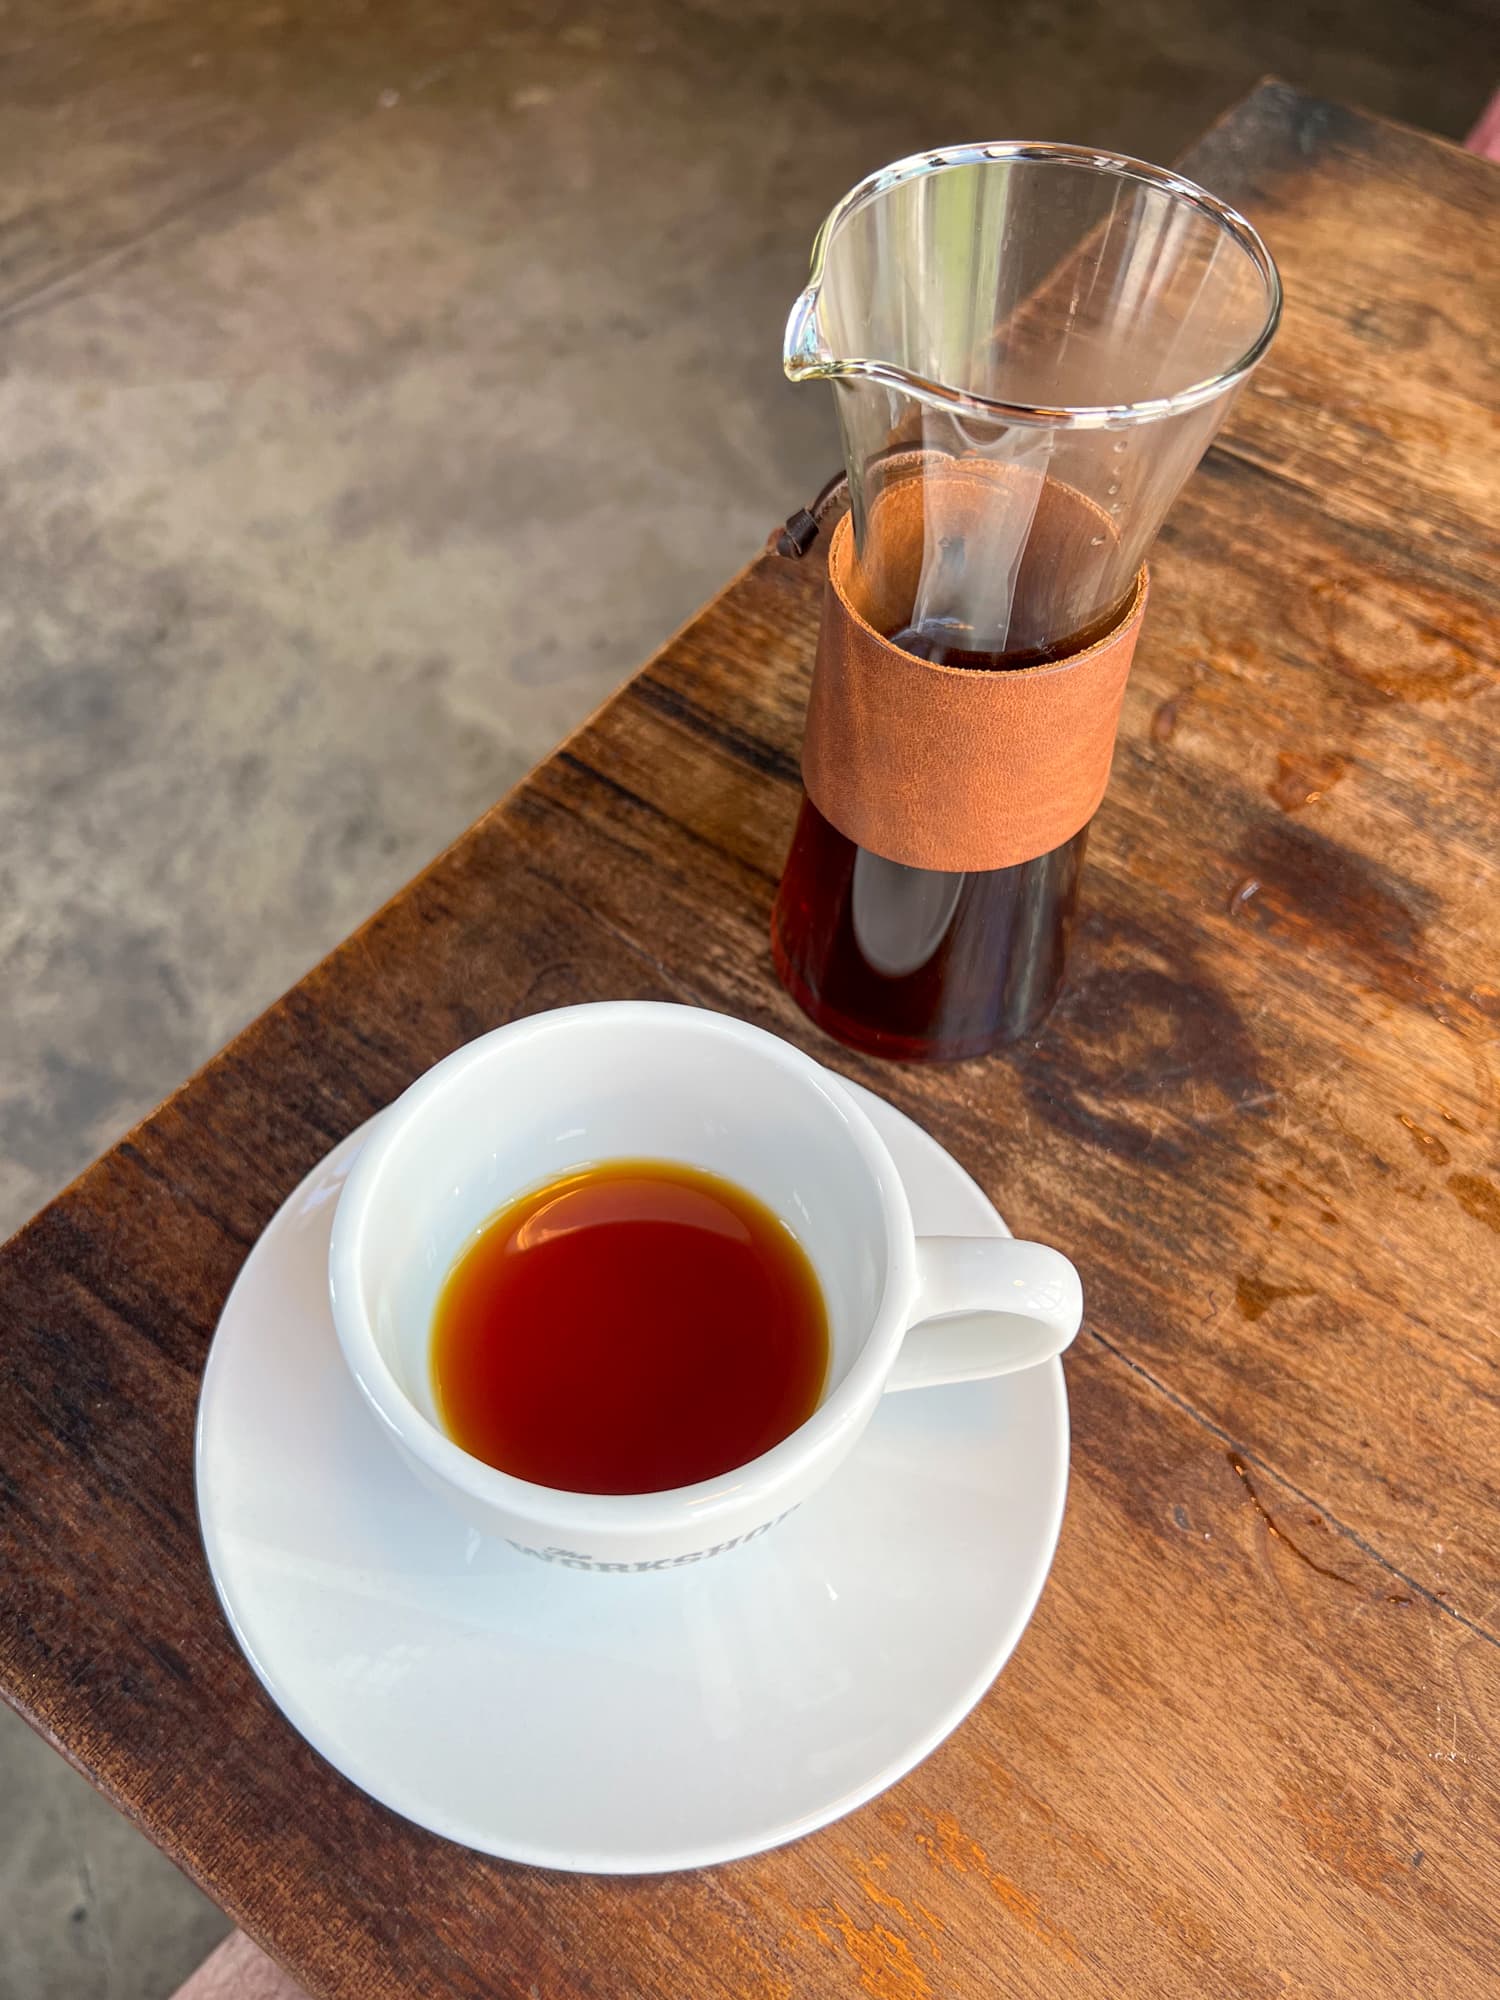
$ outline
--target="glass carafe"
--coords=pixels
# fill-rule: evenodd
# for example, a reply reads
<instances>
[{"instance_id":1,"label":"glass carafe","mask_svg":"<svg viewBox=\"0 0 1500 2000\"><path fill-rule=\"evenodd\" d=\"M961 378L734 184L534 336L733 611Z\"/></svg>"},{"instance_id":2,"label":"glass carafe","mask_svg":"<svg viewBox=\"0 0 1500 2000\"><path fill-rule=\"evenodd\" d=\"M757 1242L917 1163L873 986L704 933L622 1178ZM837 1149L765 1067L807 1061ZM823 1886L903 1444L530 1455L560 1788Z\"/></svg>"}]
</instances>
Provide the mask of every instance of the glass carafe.
<instances>
[{"instance_id":1,"label":"glass carafe","mask_svg":"<svg viewBox=\"0 0 1500 2000\"><path fill-rule=\"evenodd\" d=\"M1268 348L1281 309L1277 272L1259 237L1242 217L1176 174L1122 157L1063 145L999 144L952 148L918 156L872 175L834 208L816 239L810 282L789 316L784 359L789 378L832 382L847 471L856 575L864 601L883 606L884 635L915 657L986 673L1062 661L1116 625L1167 510L1223 419L1232 394ZM854 844L805 797L772 918L777 972L804 1010L831 1034L864 1051L910 1061L971 1057L1035 1030L1059 992L1088 828L1049 851L980 872L915 867ZM898 576L880 532L883 498L924 524L918 560L907 550ZM955 533L938 485L957 473L995 496Z\"/></svg>"}]
</instances>

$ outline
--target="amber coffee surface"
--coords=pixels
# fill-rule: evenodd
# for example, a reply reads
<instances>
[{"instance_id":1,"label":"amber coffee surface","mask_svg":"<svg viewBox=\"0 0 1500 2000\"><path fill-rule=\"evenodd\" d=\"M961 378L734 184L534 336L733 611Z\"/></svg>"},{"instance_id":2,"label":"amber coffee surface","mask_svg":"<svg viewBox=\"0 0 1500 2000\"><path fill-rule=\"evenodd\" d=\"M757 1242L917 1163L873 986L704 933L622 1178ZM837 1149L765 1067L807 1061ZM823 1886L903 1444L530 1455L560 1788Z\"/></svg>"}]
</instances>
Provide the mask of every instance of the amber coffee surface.
<instances>
[{"instance_id":1,"label":"amber coffee surface","mask_svg":"<svg viewBox=\"0 0 1500 2000\"><path fill-rule=\"evenodd\" d=\"M828 1331L823 1296L808 1257L785 1224L759 1201L721 1177L670 1162L628 1159L586 1168L524 1195L491 1218L463 1250L445 1284L434 1315L432 1361L435 1396L443 1427L464 1450L507 1473L553 1488L606 1495L666 1490L717 1477L766 1451L796 1429L816 1408L828 1368Z\"/></svg>"}]
</instances>

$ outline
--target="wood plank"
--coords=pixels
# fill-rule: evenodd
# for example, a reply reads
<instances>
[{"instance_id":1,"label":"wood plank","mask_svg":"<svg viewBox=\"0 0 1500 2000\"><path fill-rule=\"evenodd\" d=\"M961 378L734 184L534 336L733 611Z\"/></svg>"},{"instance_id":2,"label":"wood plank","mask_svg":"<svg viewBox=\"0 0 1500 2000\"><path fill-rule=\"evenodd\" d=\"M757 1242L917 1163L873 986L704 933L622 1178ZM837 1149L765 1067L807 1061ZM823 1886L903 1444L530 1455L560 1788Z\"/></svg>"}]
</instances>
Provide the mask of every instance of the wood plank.
<instances>
[{"instance_id":1,"label":"wood plank","mask_svg":"<svg viewBox=\"0 0 1500 2000\"><path fill-rule=\"evenodd\" d=\"M184 1095L92 1179L89 1215L60 1203L20 1240L45 1325L8 1349L25 1348L28 1421L48 1442L56 1477L28 1490L24 1519L37 1544L52 1542L75 1503L90 1510L60 1597L56 1576L7 1568L6 1668L23 1633L43 1726L142 1821L321 1996L552 1994L732 1995L860 1990L901 1996L1015 1994L1235 1994L1483 1993L1500 1820L1492 1749L1500 1707L1498 1654L1094 1338L1069 1365L1077 1452L1070 1518L1042 1616L974 1721L908 1781L846 1824L779 1854L694 1876L601 1884L497 1866L414 1833L339 1781L270 1709L221 1626L192 1532L190 1440L197 1357L257 1207L225 1224L179 1199L222 1159L222 1136ZM289 1103L315 1106L330 1053L311 1022L285 1018L261 1031L290 1072ZM271 1182L298 1170L301 1116L255 1132ZM580 932L608 978L629 978L603 937ZM247 1080L227 1070L218 1080L229 1103ZM67 1315L69 1344L47 1335Z\"/></svg>"},{"instance_id":2,"label":"wood plank","mask_svg":"<svg viewBox=\"0 0 1500 2000\"><path fill-rule=\"evenodd\" d=\"M1186 154L1183 170L1252 216L1279 263L1288 304L1273 353L1237 405L1226 439L1231 448L1300 489L1338 518L1400 539L1440 572L1500 584L1500 520L1495 507L1495 468L1500 452L1500 261L1492 252L1500 227L1500 175L1491 162L1392 123L1270 83Z\"/></svg>"},{"instance_id":3,"label":"wood plank","mask_svg":"<svg viewBox=\"0 0 1500 2000\"><path fill-rule=\"evenodd\" d=\"M1138 1363L1271 1463L1433 1593L1491 1629L1500 1592L1500 1366L1488 1327L1496 1251L1488 1193L1495 1186L1498 857L1491 804L1500 785L1495 668L1481 647L1482 600L1439 597L1421 567L1226 453L1212 461L1173 517L1126 709L1114 782L1091 839L1086 907L1067 992L1037 1043L951 1073L898 1071L834 1050L764 980L765 925L797 792L783 757L817 617L817 577L771 559L530 784L522 805L537 865L622 932L636 933L648 908L654 950L716 1004L790 1033L902 1104L953 1147L987 1185L1004 1173L1019 1228L1056 1236L1080 1259L1093 1320ZM1314 591L1322 573L1365 574L1359 648L1345 660L1328 646ZM1387 689L1423 663L1438 693L1401 700ZM734 663L753 647L777 672L745 677ZM674 808L693 826L688 842L670 838ZM1239 560L1247 538L1262 549L1254 568Z\"/></svg>"},{"instance_id":4,"label":"wood plank","mask_svg":"<svg viewBox=\"0 0 1500 2000\"><path fill-rule=\"evenodd\" d=\"M1496 889L1497 671L1493 593L1485 587L1500 522L1500 459L1478 446L1449 470L1465 556L1451 565L1401 517L1336 502L1356 461L1376 483L1404 481L1403 444L1340 432L1336 380L1324 382L1328 424L1345 457L1326 466L1336 503L1287 475L1300 435L1276 376L1322 346L1326 329L1303 308L1303 271L1332 271L1325 288L1375 284L1388 319L1423 272L1397 256L1386 279L1342 274L1303 179L1341 216L1350 161L1363 165L1361 209L1378 216L1387 178L1406 188L1408 226L1424 243L1476 241L1470 218L1500 212L1500 174L1452 148L1268 86L1186 163L1251 208L1281 250L1291 303L1249 435L1284 445L1277 456L1245 449L1242 416L1179 507L1158 550L1155 604L1129 695L1114 783L1092 840L1087 918L1068 994L1035 1055L1016 1051L963 1087L982 1125L1070 1119L1095 1171L1088 1187L1072 1151L1036 1164L1038 1218L1067 1216L1075 1234L1124 1225L1104 1266L1126 1272L1149 1217L1171 1216L1181 1286L1170 1299L1122 1280L1113 1303L1138 1355L1265 1449L1276 1435L1289 1476L1350 1517L1436 1590L1488 1622L1498 1604L1496 1366L1486 1318L1496 1198ZM784 742L783 685L796 668L790 654L763 716L740 712L755 691L716 682L699 689L695 709L762 746ZM1491 332L1476 321L1447 378L1477 432ZM948 1080L912 1085L902 1101L953 1138L953 1088ZM619 780L628 752L620 730L587 755ZM1210 1287L1230 1222L1242 1267ZM1204 1000L1220 1011L1183 1050L1181 1028ZM1271 1038L1223 1030L1271 1012ZM781 826L754 858L774 874ZM1320 1271L1315 1287L1288 1282L1307 1261ZM1123 1159L1140 1202L1112 1184ZM1195 1286L1213 1341L1196 1336ZM799 602L807 648L816 597ZM1434 1296L1426 1265L1442 1261L1445 1283ZM1097 1100L1079 1107L1080 1072ZM1393 1494L1389 1465L1410 1469ZM777 618L754 620L759 645Z\"/></svg>"},{"instance_id":5,"label":"wood plank","mask_svg":"<svg viewBox=\"0 0 1500 2000\"><path fill-rule=\"evenodd\" d=\"M1479 1995L1493 1990L1497 1921L1497 1369L1488 1312L1497 1225L1495 687L1473 494L1418 454L1412 504L1432 530L1404 539L1376 509L1378 443L1341 499L1304 480L1275 398L1203 470L1164 536L1112 788L1091 843L1086 915L1067 995L1036 1043L947 1073L890 1070L831 1050L771 979L765 925L797 798L795 752L818 601L818 569L763 558L556 757L0 1253L0 1687L319 1996L867 1993L884 2000L993 1994ZM1084 1269L1090 1324L1068 1366L1075 1439L1073 1494L1054 1580L1015 1659L970 1724L898 1789L826 1834L734 1868L646 1882L585 1882L492 1864L416 1834L339 1781L272 1711L222 1627L196 1541L189 1455L198 1370L228 1283L278 1201L327 1147L447 1049L503 1019L573 999L635 994L719 1005L788 1034L912 1110L978 1174L1018 1229L1063 1242ZM1297 174L1263 135L1317 126L1278 93L1261 93L1211 140L1223 161L1269 159L1258 216L1293 269L1307 224ZM1421 143L1370 135L1371 175L1393 145L1419 182ZM1333 418L1318 446L1329 478L1349 442ZM1398 237L1383 297L1402 296Z\"/></svg>"}]
</instances>

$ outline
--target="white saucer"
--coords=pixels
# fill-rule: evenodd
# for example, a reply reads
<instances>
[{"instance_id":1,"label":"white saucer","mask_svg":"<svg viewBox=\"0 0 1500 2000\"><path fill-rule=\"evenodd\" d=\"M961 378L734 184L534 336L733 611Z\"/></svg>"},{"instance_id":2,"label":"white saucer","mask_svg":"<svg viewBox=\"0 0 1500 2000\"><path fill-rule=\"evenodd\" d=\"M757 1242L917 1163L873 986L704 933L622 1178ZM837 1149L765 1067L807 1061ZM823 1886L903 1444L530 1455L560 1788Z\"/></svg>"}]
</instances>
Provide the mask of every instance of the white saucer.
<instances>
[{"instance_id":1,"label":"white saucer","mask_svg":"<svg viewBox=\"0 0 1500 2000\"><path fill-rule=\"evenodd\" d=\"M469 1529L406 1472L346 1373L328 1311L326 1270L332 1209L362 1135L355 1132L306 1178L255 1244L226 1303L205 1369L198 1418L195 1480L207 1560L234 1634L272 1698L299 1732L350 1781L420 1826L493 1855L558 1869L644 1873L718 1863L783 1843L849 1812L903 1775L954 1729L988 1688L1032 1615L1056 1546L1066 1490L1069 1425L1060 1363L990 1382L888 1395L851 1459L822 1490L763 1540L704 1564L657 1575L604 1576L539 1564ZM897 1159L920 1233L1009 1232L981 1190L931 1138L893 1107L850 1084Z\"/></svg>"}]
</instances>

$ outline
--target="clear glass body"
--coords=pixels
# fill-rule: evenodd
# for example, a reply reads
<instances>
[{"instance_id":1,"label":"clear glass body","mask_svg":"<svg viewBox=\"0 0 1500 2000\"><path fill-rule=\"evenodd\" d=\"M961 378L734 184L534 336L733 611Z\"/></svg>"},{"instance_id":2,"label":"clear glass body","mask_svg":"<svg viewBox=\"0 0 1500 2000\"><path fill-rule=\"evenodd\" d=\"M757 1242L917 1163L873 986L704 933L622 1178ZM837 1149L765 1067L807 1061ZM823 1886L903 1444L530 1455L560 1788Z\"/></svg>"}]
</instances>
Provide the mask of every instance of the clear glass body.
<instances>
[{"instance_id":1,"label":"clear glass body","mask_svg":"<svg viewBox=\"0 0 1500 2000\"><path fill-rule=\"evenodd\" d=\"M1280 313L1280 287L1268 253L1245 220L1181 177L1131 160L1072 147L999 143L924 154L868 178L831 212L815 245L811 280L788 320L785 363L790 378L833 383L849 484L856 557L868 594L890 602L879 530L881 495L893 481L923 481L923 496L955 461L982 459L994 470L995 505L954 538L939 507L921 510L926 536L909 594L886 635L918 656L978 671L1003 671L1059 658L1110 629L1170 505L1222 421L1233 393L1267 349ZM1054 852L1003 869L958 875L913 868L855 847L805 799L773 916L773 946L781 979L814 1020L854 1047L911 1061L967 1058L1036 1029L1060 988L1088 828ZM1034 529L1049 484L1085 530L1069 536L1066 554Z\"/></svg>"}]
</instances>

